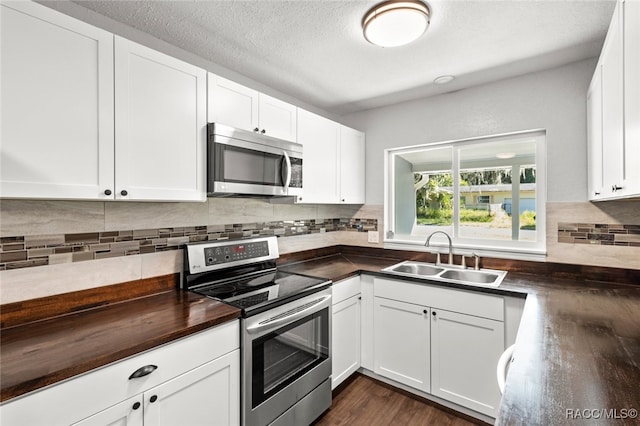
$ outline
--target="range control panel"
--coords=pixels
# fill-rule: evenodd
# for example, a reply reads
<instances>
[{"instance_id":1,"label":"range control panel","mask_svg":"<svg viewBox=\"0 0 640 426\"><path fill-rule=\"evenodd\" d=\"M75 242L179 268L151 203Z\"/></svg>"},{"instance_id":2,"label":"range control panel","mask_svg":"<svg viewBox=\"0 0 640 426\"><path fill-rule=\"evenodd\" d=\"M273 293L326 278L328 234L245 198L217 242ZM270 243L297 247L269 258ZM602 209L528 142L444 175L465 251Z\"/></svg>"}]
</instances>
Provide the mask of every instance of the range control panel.
<instances>
[{"instance_id":1,"label":"range control panel","mask_svg":"<svg viewBox=\"0 0 640 426\"><path fill-rule=\"evenodd\" d=\"M269 246L267 241L260 241L258 242L246 242L215 247L204 248L205 265L208 266L221 264L243 260L269 256Z\"/></svg>"},{"instance_id":2,"label":"range control panel","mask_svg":"<svg viewBox=\"0 0 640 426\"><path fill-rule=\"evenodd\" d=\"M209 272L238 266L242 266L264 261L276 259L279 257L278 245L276 236L264 236L232 241L227 240L221 241L215 241L192 243L186 245L186 265L190 274Z\"/></svg>"}]
</instances>

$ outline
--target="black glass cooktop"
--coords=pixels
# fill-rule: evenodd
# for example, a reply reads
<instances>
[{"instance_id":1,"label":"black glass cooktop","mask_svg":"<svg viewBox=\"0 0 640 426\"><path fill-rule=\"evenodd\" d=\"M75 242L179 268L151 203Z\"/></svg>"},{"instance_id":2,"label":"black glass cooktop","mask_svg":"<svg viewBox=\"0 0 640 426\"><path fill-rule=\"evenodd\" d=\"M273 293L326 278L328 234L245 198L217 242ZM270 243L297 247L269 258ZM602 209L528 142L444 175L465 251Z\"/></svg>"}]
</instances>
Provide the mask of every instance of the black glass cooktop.
<instances>
[{"instance_id":1,"label":"black glass cooktop","mask_svg":"<svg viewBox=\"0 0 640 426\"><path fill-rule=\"evenodd\" d=\"M222 283L200 286L190 289L197 293L220 300L226 303L239 308L243 310L243 316L259 313L267 309L320 290L329 286L330 281L276 270L236 280L226 281Z\"/></svg>"}]
</instances>

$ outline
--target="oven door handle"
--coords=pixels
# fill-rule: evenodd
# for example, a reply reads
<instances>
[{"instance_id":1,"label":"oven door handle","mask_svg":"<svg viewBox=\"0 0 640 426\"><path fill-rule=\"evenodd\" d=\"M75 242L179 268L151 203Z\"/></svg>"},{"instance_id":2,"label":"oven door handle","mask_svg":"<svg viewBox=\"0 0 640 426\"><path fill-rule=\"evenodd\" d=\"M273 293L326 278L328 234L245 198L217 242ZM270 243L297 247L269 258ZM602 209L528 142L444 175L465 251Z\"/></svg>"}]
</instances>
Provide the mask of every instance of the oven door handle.
<instances>
[{"instance_id":1,"label":"oven door handle","mask_svg":"<svg viewBox=\"0 0 640 426\"><path fill-rule=\"evenodd\" d=\"M275 312L272 316L257 323L247 326L246 330L250 334L255 334L264 332L272 329L276 329L284 324L294 322L297 320L330 306L331 302L331 295L329 294L320 297L299 307L296 307L283 312Z\"/></svg>"}]
</instances>

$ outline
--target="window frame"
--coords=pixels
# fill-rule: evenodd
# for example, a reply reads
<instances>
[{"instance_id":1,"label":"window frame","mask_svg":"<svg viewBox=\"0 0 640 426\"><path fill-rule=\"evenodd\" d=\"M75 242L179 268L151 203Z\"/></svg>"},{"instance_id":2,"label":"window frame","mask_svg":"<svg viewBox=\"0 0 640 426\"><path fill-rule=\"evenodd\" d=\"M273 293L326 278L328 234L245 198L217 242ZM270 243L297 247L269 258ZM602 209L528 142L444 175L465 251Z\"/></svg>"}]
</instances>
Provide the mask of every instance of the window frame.
<instances>
[{"instance_id":1,"label":"window frame","mask_svg":"<svg viewBox=\"0 0 640 426\"><path fill-rule=\"evenodd\" d=\"M453 194L454 212L451 236L456 254L475 254L492 257L543 261L546 256L546 142L547 136L545 128L524 131L432 143L384 149L384 226L385 232L383 242L385 248L420 251L435 251L447 246L446 240L434 238L429 247L424 246L426 238L431 232L421 235L395 235L395 224L395 155L408 153L423 149L444 148L451 147L452 153ZM459 157L461 148L473 145L523 140L535 137L536 197L536 241L498 240L475 238L463 238L459 237L460 185L460 164ZM518 184L512 185L513 193L519 189L519 179Z\"/></svg>"}]
</instances>

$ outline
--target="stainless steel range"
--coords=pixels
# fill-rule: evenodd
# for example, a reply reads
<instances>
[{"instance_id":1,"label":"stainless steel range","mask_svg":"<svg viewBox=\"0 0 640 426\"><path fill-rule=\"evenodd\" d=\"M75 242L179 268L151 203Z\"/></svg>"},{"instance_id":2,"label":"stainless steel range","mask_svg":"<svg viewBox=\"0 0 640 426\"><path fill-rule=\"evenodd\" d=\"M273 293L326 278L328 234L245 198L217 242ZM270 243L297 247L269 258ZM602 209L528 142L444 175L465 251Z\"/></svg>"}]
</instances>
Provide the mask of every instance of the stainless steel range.
<instances>
[{"instance_id":1,"label":"stainless steel range","mask_svg":"<svg viewBox=\"0 0 640 426\"><path fill-rule=\"evenodd\" d=\"M188 244L185 251L185 269L183 288L224 302L242 309L241 328L241 352L242 424L247 426L278 425L298 426L311 423L331 405L330 377L331 373L331 281L278 271L274 262L279 256L276 236L233 241L212 242Z\"/></svg>"}]
</instances>

